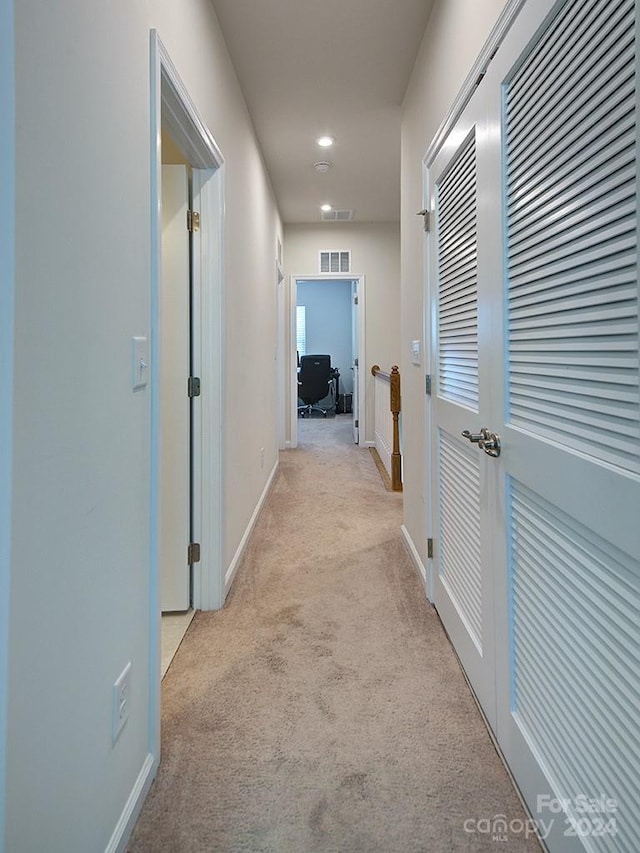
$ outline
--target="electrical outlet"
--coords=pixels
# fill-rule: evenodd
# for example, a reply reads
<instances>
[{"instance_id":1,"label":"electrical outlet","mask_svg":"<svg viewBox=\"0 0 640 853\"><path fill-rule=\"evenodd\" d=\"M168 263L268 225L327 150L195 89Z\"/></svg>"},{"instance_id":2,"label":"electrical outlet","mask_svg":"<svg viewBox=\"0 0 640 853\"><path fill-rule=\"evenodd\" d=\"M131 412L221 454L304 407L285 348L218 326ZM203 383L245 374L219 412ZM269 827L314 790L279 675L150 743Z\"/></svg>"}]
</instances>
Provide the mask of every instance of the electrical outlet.
<instances>
[{"instance_id":1,"label":"electrical outlet","mask_svg":"<svg viewBox=\"0 0 640 853\"><path fill-rule=\"evenodd\" d=\"M264 447L260 449L261 468L264 468Z\"/></svg>"},{"instance_id":2,"label":"electrical outlet","mask_svg":"<svg viewBox=\"0 0 640 853\"><path fill-rule=\"evenodd\" d=\"M131 662L129 662L114 684L112 692L112 742L115 743L129 716L131 700Z\"/></svg>"}]
</instances>

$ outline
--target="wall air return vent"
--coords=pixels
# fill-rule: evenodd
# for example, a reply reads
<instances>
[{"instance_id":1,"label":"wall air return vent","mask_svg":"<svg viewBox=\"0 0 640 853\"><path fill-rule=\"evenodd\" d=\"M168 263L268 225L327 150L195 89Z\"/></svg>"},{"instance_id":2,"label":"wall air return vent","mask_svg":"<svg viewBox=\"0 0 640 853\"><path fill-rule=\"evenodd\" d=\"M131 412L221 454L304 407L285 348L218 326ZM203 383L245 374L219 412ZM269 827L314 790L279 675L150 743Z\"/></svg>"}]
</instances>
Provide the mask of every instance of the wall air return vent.
<instances>
[{"instance_id":1,"label":"wall air return vent","mask_svg":"<svg viewBox=\"0 0 640 853\"><path fill-rule=\"evenodd\" d=\"M335 209L328 211L323 211L321 215L323 221L350 221L354 219L355 211L354 209Z\"/></svg>"},{"instance_id":2,"label":"wall air return vent","mask_svg":"<svg viewBox=\"0 0 640 853\"><path fill-rule=\"evenodd\" d=\"M320 273L349 273L351 270L351 251L320 251L320 266L319 264Z\"/></svg>"}]
</instances>

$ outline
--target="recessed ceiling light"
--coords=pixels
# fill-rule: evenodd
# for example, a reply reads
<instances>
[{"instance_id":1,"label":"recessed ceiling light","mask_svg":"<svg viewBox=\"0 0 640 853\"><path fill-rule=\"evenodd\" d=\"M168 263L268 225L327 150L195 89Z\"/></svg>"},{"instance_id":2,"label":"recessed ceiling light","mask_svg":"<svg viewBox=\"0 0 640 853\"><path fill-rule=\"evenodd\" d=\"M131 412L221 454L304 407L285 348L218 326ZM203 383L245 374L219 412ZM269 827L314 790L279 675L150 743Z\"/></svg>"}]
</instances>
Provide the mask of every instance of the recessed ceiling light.
<instances>
[{"instance_id":1,"label":"recessed ceiling light","mask_svg":"<svg viewBox=\"0 0 640 853\"><path fill-rule=\"evenodd\" d=\"M333 146L335 139L329 136L323 136L317 139L317 144L322 147L328 147Z\"/></svg>"},{"instance_id":2,"label":"recessed ceiling light","mask_svg":"<svg viewBox=\"0 0 640 853\"><path fill-rule=\"evenodd\" d=\"M332 210L332 206L329 204L325 204L321 205L321 210L324 212L328 212Z\"/></svg>"}]
</instances>

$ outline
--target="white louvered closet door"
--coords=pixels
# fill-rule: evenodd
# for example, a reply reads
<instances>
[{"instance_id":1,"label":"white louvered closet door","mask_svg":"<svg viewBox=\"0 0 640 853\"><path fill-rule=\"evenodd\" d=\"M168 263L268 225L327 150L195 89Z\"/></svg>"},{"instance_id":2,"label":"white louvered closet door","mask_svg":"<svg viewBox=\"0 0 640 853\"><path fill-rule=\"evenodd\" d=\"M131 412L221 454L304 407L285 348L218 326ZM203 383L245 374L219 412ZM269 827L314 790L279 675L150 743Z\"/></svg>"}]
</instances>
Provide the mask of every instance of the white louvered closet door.
<instances>
[{"instance_id":1,"label":"white louvered closet door","mask_svg":"<svg viewBox=\"0 0 640 853\"><path fill-rule=\"evenodd\" d=\"M433 436L431 467L432 476L434 549L433 576L434 603L490 722L495 725L495 670L491 540L491 520L486 498L490 468L477 449L461 436L464 429L476 433L490 415L489 366L482 358L480 342L490 336L490 308L478 300L483 254L492 242L483 208L492 189L482 183L482 163L486 156L487 137L486 108L481 93L476 94L444 144L430 170L431 207L436 215L429 241L432 320L433 391L431 401Z\"/></svg>"},{"instance_id":2,"label":"white louvered closet door","mask_svg":"<svg viewBox=\"0 0 640 853\"><path fill-rule=\"evenodd\" d=\"M553 825L546 843L553 853L576 850L636 852L640 835L640 734L640 397L638 335L636 83L636 5L634 0L538 0L526 3L485 77L492 126L502 127L501 165L504 200L501 225L505 270L485 292L506 332L490 344L495 393L503 399L487 424L502 434L503 448L494 498L498 707L498 739L534 817ZM601 802L602 795L617 802L617 810L581 812L582 797ZM565 813L554 812L540 796L565 801Z\"/></svg>"}]
</instances>

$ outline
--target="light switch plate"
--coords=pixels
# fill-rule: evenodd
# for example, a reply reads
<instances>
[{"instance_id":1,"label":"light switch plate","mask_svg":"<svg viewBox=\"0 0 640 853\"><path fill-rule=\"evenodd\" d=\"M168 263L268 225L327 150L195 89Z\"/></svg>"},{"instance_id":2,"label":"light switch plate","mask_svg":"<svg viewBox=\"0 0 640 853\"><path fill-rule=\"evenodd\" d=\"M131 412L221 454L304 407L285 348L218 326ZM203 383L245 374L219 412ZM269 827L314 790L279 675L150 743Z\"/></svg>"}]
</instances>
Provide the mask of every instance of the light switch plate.
<instances>
[{"instance_id":1,"label":"light switch plate","mask_svg":"<svg viewBox=\"0 0 640 853\"><path fill-rule=\"evenodd\" d=\"M421 362L421 344L420 340L414 340L411 347L412 357L412 364L419 366Z\"/></svg>"},{"instance_id":2,"label":"light switch plate","mask_svg":"<svg viewBox=\"0 0 640 853\"><path fill-rule=\"evenodd\" d=\"M132 337L132 387L134 391L143 388L147 385L149 376L149 361L148 342L147 337L139 336Z\"/></svg>"}]
</instances>

